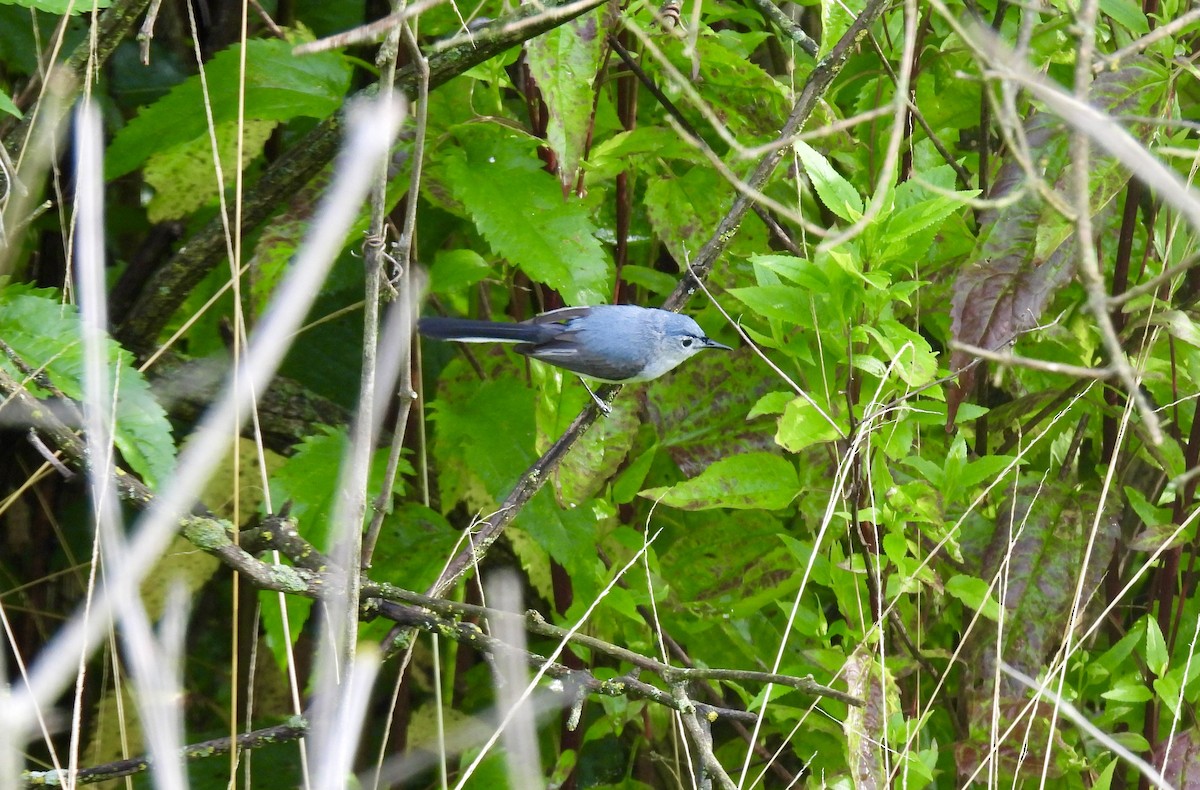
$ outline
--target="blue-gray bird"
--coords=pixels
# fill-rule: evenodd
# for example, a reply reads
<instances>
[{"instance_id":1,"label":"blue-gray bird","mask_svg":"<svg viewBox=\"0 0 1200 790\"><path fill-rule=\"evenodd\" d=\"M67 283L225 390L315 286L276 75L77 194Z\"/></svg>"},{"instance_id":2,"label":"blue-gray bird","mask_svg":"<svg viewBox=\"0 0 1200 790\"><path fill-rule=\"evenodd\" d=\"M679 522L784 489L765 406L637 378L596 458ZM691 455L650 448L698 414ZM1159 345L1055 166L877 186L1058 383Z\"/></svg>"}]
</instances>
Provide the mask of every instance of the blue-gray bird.
<instances>
[{"instance_id":1,"label":"blue-gray bird","mask_svg":"<svg viewBox=\"0 0 1200 790\"><path fill-rule=\"evenodd\" d=\"M597 381L620 384L647 381L661 376L703 349L712 348L732 350L727 346L711 340L694 320L687 316L665 310L627 305L601 305L556 309L519 323L508 323L441 317L425 317L418 322L418 331L426 337L468 343L516 343L514 351ZM608 408L592 393L593 398L605 412Z\"/></svg>"}]
</instances>

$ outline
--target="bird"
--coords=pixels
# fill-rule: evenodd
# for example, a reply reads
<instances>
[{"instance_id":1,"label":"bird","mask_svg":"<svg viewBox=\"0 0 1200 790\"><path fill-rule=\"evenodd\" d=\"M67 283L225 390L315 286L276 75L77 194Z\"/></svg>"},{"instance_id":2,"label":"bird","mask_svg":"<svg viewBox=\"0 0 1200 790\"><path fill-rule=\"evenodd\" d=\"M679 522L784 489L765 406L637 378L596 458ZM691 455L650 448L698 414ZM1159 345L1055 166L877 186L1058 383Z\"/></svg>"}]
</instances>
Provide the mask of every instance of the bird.
<instances>
[{"instance_id":1,"label":"bird","mask_svg":"<svg viewBox=\"0 0 1200 790\"><path fill-rule=\"evenodd\" d=\"M733 350L729 347L710 339L692 318L667 310L629 305L598 305L551 310L519 323L489 321L444 317L423 317L417 323L418 332L427 338L465 343L514 343L516 352L577 374L601 410L608 414L610 408L598 398L584 379L615 384L643 382L658 378L702 350L709 349Z\"/></svg>"}]
</instances>

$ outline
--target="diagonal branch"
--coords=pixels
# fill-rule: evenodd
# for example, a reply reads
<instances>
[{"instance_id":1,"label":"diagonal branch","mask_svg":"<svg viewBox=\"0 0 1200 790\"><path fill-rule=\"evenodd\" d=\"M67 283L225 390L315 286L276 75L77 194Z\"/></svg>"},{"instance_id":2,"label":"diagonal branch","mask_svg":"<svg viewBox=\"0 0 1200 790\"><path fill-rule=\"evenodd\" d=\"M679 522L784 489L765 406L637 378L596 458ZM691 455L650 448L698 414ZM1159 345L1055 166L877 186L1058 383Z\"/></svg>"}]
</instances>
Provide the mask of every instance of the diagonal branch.
<instances>
[{"instance_id":1,"label":"diagonal branch","mask_svg":"<svg viewBox=\"0 0 1200 790\"><path fill-rule=\"evenodd\" d=\"M573 445L600 414L596 403L589 403L557 441L522 476L495 514L482 521L468 548L453 558L429 592L430 596L440 596L466 574L482 557L545 482ZM829 53L811 72L791 113L779 135L780 140L791 141L800 131L845 64L866 29L879 18L887 4L884 0L869 0L863 11ZM701 248L690 270L662 306L678 312L697 289L693 278L705 278L736 234L744 217L754 204L751 197L741 192L718 224L709 241ZM744 182L756 192L760 191L780 163L788 146L782 144L767 153ZM611 385L598 390L597 396L607 402L619 391L619 385Z\"/></svg>"},{"instance_id":2,"label":"diagonal branch","mask_svg":"<svg viewBox=\"0 0 1200 790\"><path fill-rule=\"evenodd\" d=\"M225 229L218 217L192 237L163 267L150 276L115 334L124 345L142 355L153 347L160 331L198 283L226 258ZM601 5L603 0L530 4L472 33L472 38L428 58L428 86L433 89L509 48ZM340 112L322 122L270 166L243 202L242 230L245 234L270 217L285 199L291 196L331 162L343 137L344 114ZM413 92L422 76L410 66L396 74L395 90L400 93ZM361 91L359 96L375 96L377 84Z\"/></svg>"}]
</instances>

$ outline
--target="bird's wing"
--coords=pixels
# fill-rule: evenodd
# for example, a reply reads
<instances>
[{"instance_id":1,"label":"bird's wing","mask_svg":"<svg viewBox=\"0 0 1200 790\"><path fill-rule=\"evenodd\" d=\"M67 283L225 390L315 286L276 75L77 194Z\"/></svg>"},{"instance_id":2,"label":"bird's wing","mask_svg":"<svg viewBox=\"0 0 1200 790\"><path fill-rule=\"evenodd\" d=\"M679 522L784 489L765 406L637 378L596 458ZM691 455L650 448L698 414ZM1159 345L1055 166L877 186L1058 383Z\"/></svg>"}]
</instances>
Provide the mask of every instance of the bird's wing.
<instances>
[{"instance_id":1,"label":"bird's wing","mask_svg":"<svg viewBox=\"0 0 1200 790\"><path fill-rule=\"evenodd\" d=\"M574 319L586 317L594 311L592 307L585 306L583 307L569 307L561 308L545 312L532 318L525 322L535 324L560 323L559 324L568 322Z\"/></svg>"},{"instance_id":2,"label":"bird's wing","mask_svg":"<svg viewBox=\"0 0 1200 790\"><path fill-rule=\"evenodd\" d=\"M624 361L605 357L601 358L583 351L571 341L566 339L555 339L547 342L536 344L524 344L513 347L517 352L542 361L597 380L612 383L618 383L636 377L642 372L644 365L638 362Z\"/></svg>"}]
</instances>

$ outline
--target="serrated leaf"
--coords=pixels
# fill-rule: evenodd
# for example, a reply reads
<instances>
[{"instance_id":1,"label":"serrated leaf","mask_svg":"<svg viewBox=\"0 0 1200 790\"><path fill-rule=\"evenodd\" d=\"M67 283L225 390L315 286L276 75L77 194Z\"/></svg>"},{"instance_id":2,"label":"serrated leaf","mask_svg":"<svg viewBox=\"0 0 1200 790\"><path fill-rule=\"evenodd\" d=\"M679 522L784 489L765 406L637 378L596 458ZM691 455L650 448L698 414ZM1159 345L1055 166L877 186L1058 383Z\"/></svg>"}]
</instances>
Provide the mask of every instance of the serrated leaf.
<instances>
[{"instance_id":1,"label":"serrated leaf","mask_svg":"<svg viewBox=\"0 0 1200 790\"><path fill-rule=\"evenodd\" d=\"M879 320L874 326L868 325L863 328L874 337L879 346L892 361L891 369L910 387L919 387L931 382L937 373L937 359L925 338L897 321L891 320Z\"/></svg>"},{"instance_id":2,"label":"serrated leaf","mask_svg":"<svg viewBox=\"0 0 1200 790\"><path fill-rule=\"evenodd\" d=\"M753 255L750 259L759 275L759 285L779 284L766 281L759 267L796 285L819 290L826 286L827 278L811 261L789 255L774 254L770 255Z\"/></svg>"},{"instance_id":3,"label":"serrated leaf","mask_svg":"<svg viewBox=\"0 0 1200 790\"><path fill-rule=\"evenodd\" d=\"M641 415L635 398L624 396L616 399L610 408L610 412L575 442L553 474L553 487L560 506L573 507L583 504L598 493L623 464L633 444L636 431L641 422ZM557 368L540 366L534 378L548 380L540 390L550 396L539 399L537 412L538 452L544 452L569 428L569 424L591 398L574 376ZM570 389L564 392L563 384L568 382Z\"/></svg>"},{"instance_id":4,"label":"serrated leaf","mask_svg":"<svg viewBox=\"0 0 1200 790\"><path fill-rule=\"evenodd\" d=\"M454 130L462 146L450 150L443 158L446 176L454 195L494 250L524 271L531 279L558 290L569 306L607 302L612 288L612 268L595 234L596 229L586 208L578 199L564 199L561 189L536 156L537 140L509 128L494 124L466 124Z\"/></svg>"},{"instance_id":5,"label":"serrated leaf","mask_svg":"<svg viewBox=\"0 0 1200 790\"><path fill-rule=\"evenodd\" d=\"M55 386L72 400L82 400L84 362L80 319L74 307L61 304L52 291L37 291L21 286L9 285L0 290L0 337L33 369L43 369ZM165 412L154 398L144 377L133 365L133 356L114 341L106 339L109 370L116 370L115 388L117 397L113 441L130 467L153 489L174 470L175 447ZM3 358L0 363L21 381L26 377Z\"/></svg>"},{"instance_id":6,"label":"serrated leaf","mask_svg":"<svg viewBox=\"0 0 1200 790\"><path fill-rule=\"evenodd\" d=\"M291 502L290 512L302 536L321 550L328 549L327 540L339 490L338 486L343 462L349 446L348 432L344 427L317 426L316 432L303 438L298 444L294 453L272 474L270 483L273 503ZM387 450L379 450L371 458L368 480L368 490L372 498L378 496L385 476L387 461ZM415 471L407 460L399 459L397 489L400 485L399 476L411 474Z\"/></svg>"},{"instance_id":7,"label":"serrated leaf","mask_svg":"<svg viewBox=\"0 0 1200 790\"><path fill-rule=\"evenodd\" d=\"M819 50L818 57L823 58L827 56L836 42L840 40L863 10L865 4L863 0L854 0L848 3L841 0L820 0L819 4L821 20L821 45Z\"/></svg>"},{"instance_id":8,"label":"serrated leaf","mask_svg":"<svg viewBox=\"0 0 1200 790\"><path fill-rule=\"evenodd\" d=\"M934 195L913 205L897 210L889 217L880 240L883 250L881 254L873 255L881 260L888 260L907 255L911 249L913 237L924 238L923 232L929 229L936 229L950 216L963 208L967 199L977 197L979 190L971 190L948 195Z\"/></svg>"},{"instance_id":9,"label":"serrated leaf","mask_svg":"<svg viewBox=\"0 0 1200 790\"><path fill-rule=\"evenodd\" d=\"M774 510L786 507L799 494L799 482L794 465L786 459L770 453L759 452L739 455L717 461L704 470L699 476L675 485L644 490L639 495L667 506L688 510L703 510L715 508L754 509Z\"/></svg>"},{"instance_id":10,"label":"serrated leaf","mask_svg":"<svg viewBox=\"0 0 1200 790\"><path fill-rule=\"evenodd\" d=\"M330 52L302 57L292 55L293 43L274 39L253 39L246 46L245 115L247 119L278 122L300 117L325 118L340 108L349 84L350 69L341 55ZM205 101L199 76L183 81L161 99L143 110L116 135L106 154L105 178L115 178L139 168L151 155L208 135ZM213 122L218 126L237 121L240 45L236 45L217 54L205 65Z\"/></svg>"},{"instance_id":11,"label":"serrated leaf","mask_svg":"<svg viewBox=\"0 0 1200 790\"><path fill-rule=\"evenodd\" d=\"M699 35L682 38L670 37L661 44L664 53L679 73L688 74L697 69L696 79L691 83L701 101L718 110L718 116L731 135L747 146L774 139L785 121L791 106L783 83L766 72L754 59L746 57L730 45L726 37L706 31ZM685 115L702 134L716 140L716 134L710 131L711 121L690 108L690 102L679 104ZM652 61L647 67L653 75L658 71ZM661 84L671 84L674 80L663 75Z\"/></svg>"},{"instance_id":12,"label":"serrated leaf","mask_svg":"<svg viewBox=\"0 0 1200 790\"><path fill-rule=\"evenodd\" d=\"M821 200L832 213L848 222L854 222L861 218L864 210L862 198L852 184L833 168L828 160L805 142L797 140L793 145L813 186Z\"/></svg>"},{"instance_id":13,"label":"serrated leaf","mask_svg":"<svg viewBox=\"0 0 1200 790\"><path fill-rule=\"evenodd\" d=\"M548 145L557 154L559 179L565 194L575 187L586 143L591 132L595 77L603 61L605 33L603 21L608 11L605 6L569 21L526 43L527 63L541 93L549 114L546 132Z\"/></svg>"}]
</instances>

